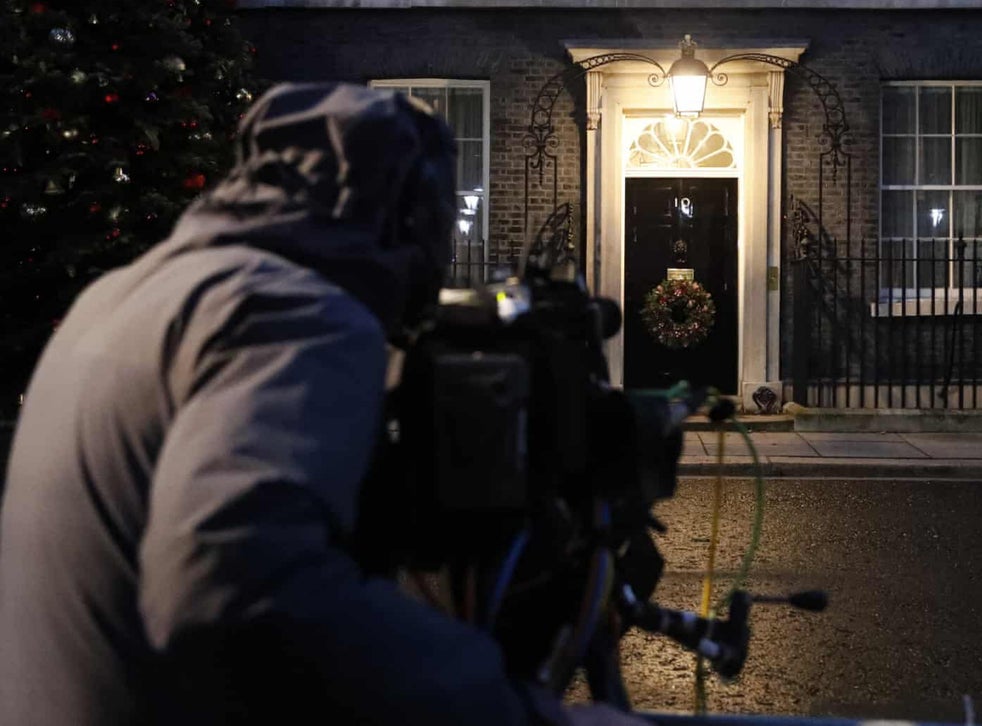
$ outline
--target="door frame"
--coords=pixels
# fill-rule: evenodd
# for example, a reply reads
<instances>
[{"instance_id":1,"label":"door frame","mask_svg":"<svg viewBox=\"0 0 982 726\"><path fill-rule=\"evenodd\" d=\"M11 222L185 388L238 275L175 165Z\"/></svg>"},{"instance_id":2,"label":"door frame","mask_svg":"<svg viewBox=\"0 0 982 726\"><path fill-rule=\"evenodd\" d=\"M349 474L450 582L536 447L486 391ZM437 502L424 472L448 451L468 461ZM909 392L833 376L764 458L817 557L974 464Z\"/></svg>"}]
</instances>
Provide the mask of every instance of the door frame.
<instances>
[{"instance_id":1,"label":"door frame","mask_svg":"<svg viewBox=\"0 0 982 726\"><path fill-rule=\"evenodd\" d=\"M722 87L709 84L703 118L710 121L716 116L738 116L742 121L742 158L738 159L738 281L738 390L745 409L754 410L753 393L762 386L770 387L781 401L784 393L779 373L781 230L781 157L784 71L756 61L736 61L727 65L728 82ZM652 67L642 62L627 61L609 64L587 72L586 195L586 262L588 286L597 294L612 298L623 307L624 253L624 179L626 175L623 130L625 118L643 116L657 119L673 112L668 82L653 88L648 81ZM596 45L596 41L567 41L566 48L574 62L605 53L642 53L668 68L679 53L675 44L654 45L649 41L633 39ZM780 56L796 62L808 43L797 40L793 44L700 48L697 55L708 64L734 53L757 52ZM606 343L613 385L623 385L623 333L619 333ZM663 176L722 175L720 171L670 169L658 173Z\"/></svg>"},{"instance_id":2,"label":"door frame","mask_svg":"<svg viewBox=\"0 0 982 726\"><path fill-rule=\"evenodd\" d=\"M736 217L736 230L738 233L740 221L740 176L732 169L727 169L725 173L713 173L691 174L692 169L676 169L673 174L660 169L657 173L639 172L630 172L625 175L623 182L625 203L623 208L625 235L627 230L627 197L626 190L629 179L655 179L678 180L701 179L723 179L735 181L736 207L732 212ZM737 306L736 333L737 342L739 338L739 308L741 296L740 291L739 269L738 265L734 267L735 277L731 280L735 287L734 300ZM737 390L739 390L739 361L738 350L736 346L731 352L736 379ZM627 278L631 273L625 266L622 278L625 290L627 286ZM627 257L627 246L625 242L623 257ZM656 279L655 284L661 281ZM622 326L622 332L626 331Z\"/></svg>"}]
</instances>

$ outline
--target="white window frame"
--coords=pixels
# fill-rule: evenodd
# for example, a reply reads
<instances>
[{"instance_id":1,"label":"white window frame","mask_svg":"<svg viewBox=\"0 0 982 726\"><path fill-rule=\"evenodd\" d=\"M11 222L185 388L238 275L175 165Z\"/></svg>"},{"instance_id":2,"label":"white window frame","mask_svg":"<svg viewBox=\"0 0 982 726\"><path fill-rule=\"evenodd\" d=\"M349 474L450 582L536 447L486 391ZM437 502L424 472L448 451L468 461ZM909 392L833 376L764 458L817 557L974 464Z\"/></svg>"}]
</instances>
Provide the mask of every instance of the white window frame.
<instances>
[{"instance_id":1,"label":"white window frame","mask_svg":"<svg viewBox=\"0 0 982 726\"><path fill-rule=\"evenodd\" d=\"M482 262L486 268L489 258L489 214L490 204L489 193L490 171L490 81L440 78L388 78L369 81L369 86L376 88L476 88L482 90L482 123L483 127L482 150L482 180L481 195L483 199L482 224ZM473 192L457 188L456 193L459 198ZM474 141L478 139L457 139Z\"/></svg>"},{"instance_id":2,"label":"white window frame","mask_svg":"<svg viewBox=\"0 0 982 726\"><path fill-rule=\"evenodd\" d=\"M914 280L917 281L917 206L916 193L922 191L946 191L948 195L948 228L946 236L949 244L948 256L954 258L954 191L982 191L982 185L960 185L953 183L937 185L920 184L884 185L884 139L891 137L909 137L911 134L885 134L883 120L883 90L887 88L905 87L912 88L938 87L951 89L951 112L950 147L952 180L957 178L955 90L966 87L982 87L982 81L923 80L919 81L886 81L881 84L880 104L878 205L880 258L883 259L884 242L912 241L915 245L913 255L909 263L914 265ZM982 289L964 285L959 300L959 288L954 284L956 263L951 261L946 277L947 285L927 287L898 287L881 289L881 295L887 302L874 303L876 315L951 315L959 302L963 303L963 314L982 314ZM910 224L911 235L907 237L886 237L883 233L883 191L905 191L915 193ZM919 99L915 102L914 139L915 182L920 174L920 148ZM982 235L971 239L982 245ZM982 133L970 135L982 138Z\"/></svg>"}]
</instances>

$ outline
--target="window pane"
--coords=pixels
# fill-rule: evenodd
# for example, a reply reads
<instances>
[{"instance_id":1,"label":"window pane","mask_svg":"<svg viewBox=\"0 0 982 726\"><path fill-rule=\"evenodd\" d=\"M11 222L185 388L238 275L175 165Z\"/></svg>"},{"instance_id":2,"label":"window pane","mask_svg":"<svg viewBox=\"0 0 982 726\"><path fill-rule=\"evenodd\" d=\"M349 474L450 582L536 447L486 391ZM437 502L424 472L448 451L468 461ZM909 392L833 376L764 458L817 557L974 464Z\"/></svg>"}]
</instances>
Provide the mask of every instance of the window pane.
<instances>
[{"instance_id":1,"label":"window pane","mask_svg":"<svg viewBox=\"0 0 982 726\"><path fill-rule=\"evenodd\" d=\"M471 190L482 188L483 184L483 141L460 141L458 145L457 188L461 190Z\"/></svg>"},{"instance_id":2,"label":"window pane","mask_svg":"<svg viewBox=\"0 0 982 726\"><path fill-rule=\"evenodd\" d=\"M914 156L915 142L912 137L902 137L898 138L883 138L883 185L911 185L915 183L915 173Z\"/></svg>"},{"instance_id":3,"label":"window pane","mask_svg":"<svg viewBox=\"0 0 982 726\"><path fill-rule=\"evenodd\" d=\"M919 132L926 134L951 134L951 89L947 87L921 87L920 92L919 117Z\"/></svg>"},{"instance_id":4,"label":"window pane","mask_svg":"<svg viewBox=\"0 0 982 726\"><path fill-rule=\"evenodd\" d=\"M451 279L454 284L469 286L483 281L484 256L483 241L484 237L483 226L483 214L484 200L481 194L458 194L458 212L454 232L454 246L451 270Z\"/></svg>"},{"instance_id":5,"label":"window pane","mask_svg":"<svg viewBox=\"0 0 982 726\"><path fill-rule=\"evenodd\" d=\"M884 87L883 92L883 132L888 134L901 133L915 133L915 95L916 89L912 87Z\"/></svg>"},{"instance_id":6,"label":"window pane","mask_svg":"<svg viewBox=\"0 0 982 726\"><path fill-rule=\"evenodd\" d=\"M975 241L967 243L965 250L965 261L962 268L963 279L965 287L982 287L982 242ZM982 310L982 304L980 304L980 310Z\"/></svg>"},{"instance_id":7,"label":"window pane","mask_svg":"<svg viewBox=\"0 0 982 726\"><path fill-rule=\"evenodd\" d=\"M919 160L920 166L919 184L951 184L951 142L950 137L936 138L920 138L920 156Z\"/></svg>"},{"instance_id":8,"label":"window pane","mask_svg":"<svg viewBox=\"0 0 982 726\"><path fill-rule=\"evenodd\" d=\"M969 261L970 249L971 245L962 241L957 240L953 242L950 254L953 260L953 278L951 281L951 286L957 289L966 286L973 286L973 274L972 265Z\"/></svg>"},{"instance_id":9,"label":"window pane","mask_svg":"<svg viewBox=\"0 0 982 726\"><path fill-rule=\"evenodd\" d=\"M945 191L919 191L916 196L917 212L917 230L919 238L949 238L949 193Z\"/></svg>"},{"instance_id":10,"label":"window pane","mask_svg":"<svg viewBox=\"0 0 982 726\"><path fill-rule=\"evenodd\" d=\"M963 287L974 287L975 283L974 261L971 256L975 254L975 245L961 240L955 240L951 246L951 251L953 274L950 285L956 290L955 294L958 294L957 289Z\"/></svg>"},{"instance_id":11,"label":"window pane","mask_svg":"<svg viewBox=\"0 0 982 726\"><path fill-rule=\"evenodd\" d=\"M917 253L916 287L922 288L943 287L947 284L947 278L949 266L948 255L948 239L941 239L925 240L918 240Z\"/></svg>"},{"instance_id":12,"label":"window pane","mask_svg":"<svg viewBox=\"0 0 982 726\"><path fill-rule=\"evenodd\" d=\"M449 120L457 138L481 139L483 134L483 90L478 88L450 88L448 92Z\"/></svg>"},{"instance_id":13,"label":"window pane","mask_svg":"<svg viewBox=\"0 0 982 726\"><path fill-rule=\"evenodd\" d=\"M458 209L457 214L458 234L458 241L479 244L483 239L483 212L485 203L483 195L478 193L471 194L466 192L457 194Z\"/></svg>"},{"instance_id":14,"label":"window pane","mask_svg":"<svg viewBox=\"0 0 982 726\"><path fill-rule=\"evenodd\" d=\"M914 271L913 255L914 251L914 243L911 239L904 241L885 241L882 246L883 260L880 283L882 288L906 288L913 287Z\"/></svg>"},{"instance_id":15,"label":"window pane","mask_svg":"<svg viewBox=\"0 0 982 726\"><path fill-rule=\"evenodd\" d=\"M434 111L445 118L447 117L446 88L437 88L415 87L413 90L412 95L424 101L432 107Z\"/></svg>"},{"instance_id":16,"label":"window pane","mask_svg":"<svg viewBox=\"0 0 982 726\"><path fill-rule=\"evenodd\" d=\"M964 87L956 89L956 124L955 129L956 133L982 133L982 87Z\"/></svg>"},{"instance_id":17,"label":"window pane","mask_svg":"<svg viewBox=\"0 0 982 726\"><path fill-rule=\"evenodd\" d=\"M957 176L956 183L962 185L982 185L982 138L956 138L956 170Z\"/></svg>"},{"instance_id":18,"label":"window pane","mask_svg":"<svg viewBox=\"0 0 982 726\"><path fill-rule=\"evenodd\" d=\"M913 201L914 195L912 191L884 191L882 195L882 205L881 232L884 237L900 237L913 238Z\"/></svg>"},{"instance_id":19,"label":"window pane","mask_svg":"<svg viewBox=\"0 0 982 726\"><path fill-rule=\"evenodd\" d=\"M976 237L982 237L982 192L976 191L955 191L954 196L954 236L967 238Z\"/></svg>"}]
</instances>

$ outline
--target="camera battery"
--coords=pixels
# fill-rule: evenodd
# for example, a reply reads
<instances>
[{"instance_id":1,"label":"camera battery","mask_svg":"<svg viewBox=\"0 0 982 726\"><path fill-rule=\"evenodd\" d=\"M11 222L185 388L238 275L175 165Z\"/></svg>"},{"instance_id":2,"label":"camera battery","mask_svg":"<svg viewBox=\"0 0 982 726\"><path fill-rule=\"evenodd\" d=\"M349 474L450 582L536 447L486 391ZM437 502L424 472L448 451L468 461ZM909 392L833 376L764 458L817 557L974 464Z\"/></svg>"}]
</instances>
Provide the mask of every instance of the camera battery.
<instances>
[{"instance_id":1,"label":"camera battery","mask_svg":"<svg viewBox=\"0 0 982 726\"><path fill-rule=\"evenodd\" d=\"M434 460L435 490L438 506L445 511L520 509L527 505L529 367L522 355L503 352L444 352L434 357L432 376L432 427Z\"/></svg>"}]
</instances>

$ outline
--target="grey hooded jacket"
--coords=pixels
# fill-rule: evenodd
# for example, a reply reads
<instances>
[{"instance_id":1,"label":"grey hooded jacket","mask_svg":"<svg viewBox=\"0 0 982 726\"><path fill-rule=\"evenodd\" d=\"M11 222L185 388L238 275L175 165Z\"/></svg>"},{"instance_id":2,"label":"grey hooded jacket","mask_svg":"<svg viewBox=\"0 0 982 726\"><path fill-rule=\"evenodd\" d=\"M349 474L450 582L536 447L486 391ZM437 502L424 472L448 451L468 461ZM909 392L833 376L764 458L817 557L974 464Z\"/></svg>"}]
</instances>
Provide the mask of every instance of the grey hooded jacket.
<instances>
[{"instance_id":1,"label":"grey hooded jacket","mask_svg":"<svg viewBox=\"0 0 982 726\"><path fill-rule=\"evenodd\" d=\"M245 163L211 194L192 205L169 238L130 265L105 275L81 295L51 340L35 372L15 433L0 524L0 722L5 726L225 723L521 724L529 720L526 698L507 678L493 640L401 595L390 581L366 578L342 545L356 523L358 492L375 442L384 393L385 328L404 312L417 251L385 243L387 218L377 209L395 204L421 144L407 103L395 95L342 86L308 88L288 129L298 144L260 139L277 124L243 137ZM302 142L306 122L313 140Z\"/></svg>"}]
</instances>

